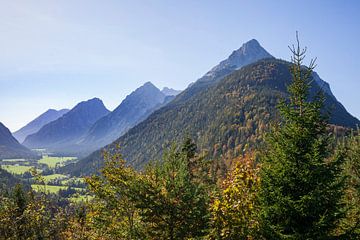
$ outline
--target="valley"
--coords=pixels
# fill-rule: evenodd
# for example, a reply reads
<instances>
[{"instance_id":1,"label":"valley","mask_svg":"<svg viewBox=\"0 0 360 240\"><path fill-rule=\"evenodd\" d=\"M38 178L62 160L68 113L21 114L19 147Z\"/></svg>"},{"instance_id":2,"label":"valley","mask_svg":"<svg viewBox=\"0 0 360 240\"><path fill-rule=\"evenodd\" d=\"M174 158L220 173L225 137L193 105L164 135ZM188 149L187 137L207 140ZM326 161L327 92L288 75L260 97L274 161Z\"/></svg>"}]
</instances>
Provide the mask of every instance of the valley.
<instances>
[{"instance_id":1,"label":"valley","mask_svg":"<svg viewBox=\"0 0 360 240\"><path fill-rule=\"evenodd\" d=\"M59 195L71 201L78 201L85 200L89 198L87 194L86 186L83 178L73 177L66 175L57 173L59 168L71 163L74 163L79 160L75 157L67 156L52 156L43 149L36 149L36 152L40 155L39 159L28 159L24 158L14 159L0 159L0 168L4 169L28 185L35 191L41 191Z\"/></svg>"}]
</instances>

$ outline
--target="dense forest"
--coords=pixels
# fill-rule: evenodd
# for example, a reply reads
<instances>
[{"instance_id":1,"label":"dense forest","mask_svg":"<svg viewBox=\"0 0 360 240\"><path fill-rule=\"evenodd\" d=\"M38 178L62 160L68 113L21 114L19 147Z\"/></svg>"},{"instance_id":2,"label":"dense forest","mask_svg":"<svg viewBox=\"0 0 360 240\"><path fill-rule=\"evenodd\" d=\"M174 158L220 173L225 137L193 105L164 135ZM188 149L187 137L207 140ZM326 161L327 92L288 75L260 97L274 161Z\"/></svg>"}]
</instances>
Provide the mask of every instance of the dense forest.
<instances>
[{"instance_id":1,"label":"dense forest","mask_svg":"<svg viewBox=\"0 0 360 240\"><path fill-rule=\"evenodd\" d=\"M121 155L122 146L115 147L112 151L104 152L104 163L99 174L85 178L92 198L85 202L71 203L59 196L46 193L46 184L42 184L45 191L34 192L1 170L0 209L0 239L217 239L360 239L360 131L351 131L345 136L335 136L328 123L331 118L324 109L327 102L323 93L311 90L312 72L316 64L312 61L308 67L302 66L306 51L297 46L292 49L293 57L291 65L279 61L267 60L251 67L259 84L255 86L261 95L247 95L246 99L240 96L243 89L254 88L252 80L221 87L229 89L234 95L223 95L228 105L227 111L239 125L234 130L225 123L208 127L206 138L211 139L215 132L225 139L230 139L227 144L211 150L204 148L201 139L197 141L191 136L169 143L162 153L162 157L143 165L141 171L128 164ZM275 96L264 87L267 83L261 76L279 70L273 66L279 64L284 71L289 69L290 79L286 95L281 94L282 100L277 103L278 116L270 123L269 115L276 113L274 108L256 108L259 102L271 99L276 102ZM214 151L224 151L231 146L232 151L240 151L240 154L219 155ZM206 118L217 119L215 123L221 122L223 116L219 116L215 110ZM232 108L236 104L244 106L243 112L233 115ZM199 115L201 120L191 124L200 124L207 121L204 113L192 112ZM39 184L44 183L41 175L34 173ZM209 105L205 100L196 104ZM16 184L12 185L7 184L9 179ZM245 70L236 74L249 74ZM258 71L253 71L255 66L259 66ZM284 84L276 88L285 88ZM263 97L271 94L271 98Z\"/></svg>"}]
</instances>

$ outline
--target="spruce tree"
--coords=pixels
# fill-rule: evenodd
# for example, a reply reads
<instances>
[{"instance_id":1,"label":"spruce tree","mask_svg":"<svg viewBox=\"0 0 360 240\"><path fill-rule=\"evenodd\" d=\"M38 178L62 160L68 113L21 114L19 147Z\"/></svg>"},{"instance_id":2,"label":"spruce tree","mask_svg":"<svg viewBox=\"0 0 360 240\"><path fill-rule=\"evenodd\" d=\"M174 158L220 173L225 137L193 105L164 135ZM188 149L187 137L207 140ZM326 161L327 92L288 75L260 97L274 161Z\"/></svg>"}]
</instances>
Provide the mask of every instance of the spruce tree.
<instances>
[{"instance_id":1,"label":"spruce tree","mask_svg":"<svg viewBox=\"0 0 360 240\"><path fill-rule=\"evenodd\" d=\"M301 49L297 37L297 45L289 47L293 55L291 64L292 82L288 87L289 99L281 101L278 107L282 118L279 124L276 124L266 140L267 146L262 158L261 179L261 187L259 195L259 203L262 210L259 217L263 236L266 239L330 239L335 236L334 230L343 215L341 200L344 192L344 182L341 177L342 165L344 157L342 152L332 153L330 145L331 139L326 129L328 117L323 114L324 104L324 96L320 93L311 98L309 92L311 85L315 85L312 81L312 73L315 66L315 60L311 60L308 67L304 67L303 63L306 53L306 49Z\"/></svg>"}]
</instances>

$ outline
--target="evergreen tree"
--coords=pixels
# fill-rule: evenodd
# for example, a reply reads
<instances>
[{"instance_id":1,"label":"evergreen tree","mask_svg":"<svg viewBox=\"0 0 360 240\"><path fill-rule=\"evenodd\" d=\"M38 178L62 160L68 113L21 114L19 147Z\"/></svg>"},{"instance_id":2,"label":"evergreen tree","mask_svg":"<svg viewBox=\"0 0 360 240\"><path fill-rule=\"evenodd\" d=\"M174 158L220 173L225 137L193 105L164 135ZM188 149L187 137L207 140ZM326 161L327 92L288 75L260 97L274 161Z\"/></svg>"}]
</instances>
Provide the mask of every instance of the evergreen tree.
<instances>
[{"instance_id":1,"label":"evergreen tree","mask_svg":"<svg viewBox=\"0 0 360 240\"><path fill-rule=\"evenodd\" d=\"M348 211L346 218L342 224L340 229L348 235L348 239L360 239L360 131L358 130L354 135L354 133L347 139L346 143L347 149L345 169L345 174L347 178L347 186L345 198Z\"/></svg>"},{"instance_id":2,"label":"evergreen tree","mask_svg":"<svg viewBox=\"0 0 360 240\"><path fill-rule=\"evenodd\" d=\"M267 151L262 155L261 182L261 188L259 198L261 208L260 219L262 234L267 239L330 239L335 235L334 231L338 223L343 217L341 199L344 193L344 180L341 176L344 154L340 151L333 154L330 147L330 138L326 130L328 118L323 113L324 99L321 93L310 99L309 90L312 80L312 72L315 66L315 61L311 60L309 67L303 67L302 64L305 57L306 49L301 49L297 37L297 46L292 46L291 50L293 55L292 60L291 72L293 77L292 83L288 86L289 100L283 100L279 105L279 109L282 119L281 123L275 126L267 139Z\"/></svg>"}]
</instances>

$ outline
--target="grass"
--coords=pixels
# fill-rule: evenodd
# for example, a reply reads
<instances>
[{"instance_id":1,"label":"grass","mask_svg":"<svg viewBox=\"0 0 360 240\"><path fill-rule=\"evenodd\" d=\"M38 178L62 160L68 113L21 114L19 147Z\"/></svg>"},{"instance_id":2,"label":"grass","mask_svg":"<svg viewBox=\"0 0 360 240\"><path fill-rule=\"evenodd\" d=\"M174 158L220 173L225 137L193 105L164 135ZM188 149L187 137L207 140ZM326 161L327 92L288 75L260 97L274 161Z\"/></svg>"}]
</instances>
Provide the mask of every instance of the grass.
<instances>
[{"instance_id":1,"label":"grass","mask_svg":"<svg viewBox=\"0 0 360 240\"><path fill-rule=\"evenodd\" d=\"M11 173L16 174L22 174L28 171L32 168L32 166L28 166L14 165L2 165L2 168L6 170Z\"/></svg>"},{"instance_id":2,"label":"grass","mask_svg":"<svg viewBox=\"0 0 360 240\"><path fill-rule=\"evenodd\" d=\"M59 190L63 189L67 189L67 186L56 186L46 185L46 191L52 193L58 193L59 191ZM31 185L31 186L33 190L38 191L42 191L44 189L44 185L34 184Z\"/></svg>"},{"instance_id":3,"label":"grass","mask_svg":"<svg viewBox=\"0 0 360 240\"><path fill-rule=\"evenodd\" d=\"M67 177L66 175L60 174L53 174L49 175L43 176L44 179L47 184L48 182L56 179L62 179Z\"/></svg>"},{"instance_id":4,"label":"grass","mask_svg":"<svg viewBox=\"0 0 360 240\"><path fill-rule=\"evenodd\" d=\"M91 200L95 197L88 195L84 195L76 194L76 195L69 198L70 201L73 202L77 203L82 202L86 202Z\"/></svg>"},{"instance_id":5,"label":"grass","mask_svg":"<svg viewBox=\"0 0 360 240\"><path fill-rule=\"evenodd\" d=\"M57 193L62 189L66 189L69 187L67 186L60 186L46 185L45 187L47 192L53 193ZM44 189L44 185L36 184L32 184L31 186L33 190L38 191L42 191ZM77 191L81 191L85 189L79 188L73 188Z\"/></svg>"},{"instance_id":6,"label":"grass","mask_svg":"<svg viewBox=\"0 0 360 240\"><path fill-rule=\"evenodd\" d=\"M56 157L44 156L37 162L44 164L45 164L50 168L55 168L56 165L59 164L61 165L66 162L70 160L73 160L77 158L75 157Z\"/></svg>"},{"instance_id":7,"label":"grass","mask_svg":"<svg viewBox=\"0 0 360 240\"><path fill-rule=\"evenodd\" d=\"M24 162L28 160L22 159L2 159L3 162Z\"/></svg>"},{"instance_id":8,"label":"grass","mask_svg":"<svg viewBox=\"0 0 360 240\"><path fill-rule=\"evenodd\" d=\"M62 185L68 185L70 181L71 182L79 183L83 183L85 182L84 178L73 177L62 181L61 182Z\"/></svg>"}]
</instances>

